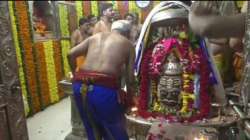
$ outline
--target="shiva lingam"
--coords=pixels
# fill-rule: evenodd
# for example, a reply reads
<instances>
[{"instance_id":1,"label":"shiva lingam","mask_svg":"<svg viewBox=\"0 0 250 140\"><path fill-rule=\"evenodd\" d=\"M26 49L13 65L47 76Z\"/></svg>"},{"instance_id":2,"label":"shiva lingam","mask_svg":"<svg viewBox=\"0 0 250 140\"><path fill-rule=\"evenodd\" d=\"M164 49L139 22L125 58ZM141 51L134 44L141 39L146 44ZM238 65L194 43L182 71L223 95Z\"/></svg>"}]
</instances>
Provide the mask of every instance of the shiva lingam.
<instances>
[{"instance_id":1,"label":"shiva lingam","mask_svg":"<svg viewBox=\"0 0 250 140\"><path fill-rule=\"evenodd\" d=\"M158 86L158 93L160 101L161 106L166 113L169 114L167 113L175 114L180 108L179 97L181 89L182 79L181 81L182 69L180 64L178 61L177 57L172 53L170 53L164 66L164 70L160 78Z\"/></svg>"}]
</instances>

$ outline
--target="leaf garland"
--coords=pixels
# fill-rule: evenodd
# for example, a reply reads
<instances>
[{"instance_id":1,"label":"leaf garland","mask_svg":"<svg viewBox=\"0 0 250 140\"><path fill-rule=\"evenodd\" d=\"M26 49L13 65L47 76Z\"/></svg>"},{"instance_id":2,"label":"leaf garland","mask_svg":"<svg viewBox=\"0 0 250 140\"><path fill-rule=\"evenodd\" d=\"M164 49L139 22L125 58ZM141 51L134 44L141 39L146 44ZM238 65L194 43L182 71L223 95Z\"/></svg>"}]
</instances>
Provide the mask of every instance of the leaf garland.
<instances>
[{"instance_id":1,"label":"leaf garland","mask_svg":"<svg viewBox=\"0 0 250 140\"><path fill-rule=\"evenodd\" d=\"M14 42L16 52L17 62L19 67L18 68L19 74L19 78L21 87L21 91L23 96L23 100L25 113L25 116L29 116L28 115L30 111L30 110L27 97L28 95L26 86L26 82L25 80L23 64L22 59L22 55L19 44L18 37L16 21L14 12L13 1L9 1L9 9L11 21L12 31Z\"/></svg>"},{"instance_id":2,"label":"leaf garland","mask_svg":"<svg viewBox=\"0 0 250 140\"><path fill-rule=\"evenodd\" d=\"M35 113L41 110L40 109L41 104L39 98L38 94L37 96L38 91L35 67L35 63L33 54L32 43L32 39L30 34L30 30L31 28L29 25L28 7L26 1L16 1L15 3L16 15L18 23L17 25L18 29L19 42L21 50L22 50L24 59L23 58L24 63L23 61L25 72L25 76L27 83L28 86L26 86L28 90L28 93L30 93L30 98L28 95L29 102L31 103L30 108L32 113Z\"/></svg>"},{"instance_id":3,"label":"leaf garland","mask_svg":"<svg viewBox=\"0 0 250 140\"><path fill-rule=\"evenodd\" d=\"M54 60L53 44L52 40L48 40L50 41L43 42L44 49L45 53L46 66L48 75L47 76L49 85L50 97L51 102L54 103L58 101L59 100L58 91L56 75L55 68L56 70Z\"/></svg>"}]
</instances>

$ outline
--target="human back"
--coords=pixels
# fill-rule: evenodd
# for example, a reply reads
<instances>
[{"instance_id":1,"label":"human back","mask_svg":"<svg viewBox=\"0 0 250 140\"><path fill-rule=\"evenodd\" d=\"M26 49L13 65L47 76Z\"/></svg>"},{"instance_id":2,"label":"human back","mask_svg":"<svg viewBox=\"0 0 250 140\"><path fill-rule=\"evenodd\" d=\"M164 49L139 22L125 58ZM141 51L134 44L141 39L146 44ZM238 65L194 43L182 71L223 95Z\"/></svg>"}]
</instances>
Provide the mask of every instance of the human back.
<instances>
[{"instance_id":1,"label":"human back","mask_svg":"<svg viewBox=\"0 0 250 140\"><path fill-rule=\"evenodd\" d=\"M132 45L130 41L129 40L118 33L112 32L103 32L95 35L90 38L89 41L88 49L85 62L82 66L81 69L83 70L94 71L110 75L114 75L119 77L121 74L122 69L126 62L129 56L129 49L130 51Z\"/></svg>"},{"instance_id":2,"label":"human back","mask_svg":"<svg viewBox=\"0 0 250 140\"><path fill-rule=\"evenodd\" d=\"M134 84L134 72L133 70L135 53L131 42L128 40L131 27L129 22L120 20L113 23L111 32L102 32L88 38L75 47L71 49L68 55L69 63L72 71L76 69L75 60L78 56L82 55L86 56L85 64L82 65L80 70L74 72L72 81L74 95L82 121L83 121L89 140L103 139L125 140L129 140L126 130L124 113L126 109L130 110L131 107L137 103L134 97L135 90L133 89ZM122 90L120 84L121 78L121 74L124 69L126 72L126 92ZM91 121L86 113L91 114ZM98 131L94 129L98 127Z\"/></svg>"}]
</instances>

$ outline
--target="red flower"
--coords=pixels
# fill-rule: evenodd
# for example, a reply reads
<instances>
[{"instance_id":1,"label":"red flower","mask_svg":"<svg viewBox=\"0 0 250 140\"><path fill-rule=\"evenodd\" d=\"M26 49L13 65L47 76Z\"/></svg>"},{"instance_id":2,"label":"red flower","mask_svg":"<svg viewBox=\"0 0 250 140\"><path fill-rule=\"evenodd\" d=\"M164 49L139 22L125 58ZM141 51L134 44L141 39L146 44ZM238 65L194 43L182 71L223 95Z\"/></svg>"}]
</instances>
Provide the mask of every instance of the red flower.
<instances>
[{"instance_id":1,"label":"red flower","mask_svg":"<svg viewBox=\"0 0 250 140\"><path fill-rule=\"evenodd\" d=\"M201 48L197 48L190 54L190 42L187 40L183 40L179 43L176 38L171 38L162 40L159 44L155 46L154 52L152 52L152 48L146 49L142 59L140 75L141 77L140 84L139 107L139 115L145 118L152 117L161 117L166 119L170 122L175 122L177 121L182 122L187 121L192 122L203 118L208 116L210 107L210 100L208 92L209 82L209 76L210 72L208 62L204 52L202 52ZM177 48L181 63L184 64L184 71L189 74L194 74L196 73L200 74L200 106L199 111L200 113L187 119L179 118L173 115L168 115L162 114L158 112L148 112L149 92L150 79L158 79L159 75L166 56L171 52L175 46ZM194 84L193 79L185 78L182 80L189 80L188 87L183 88L184 91L192 94L194 89ZM192 104L188 106L192 109ZM190 104L194 103L190 100Z\"/></svg>"}]
</instances>

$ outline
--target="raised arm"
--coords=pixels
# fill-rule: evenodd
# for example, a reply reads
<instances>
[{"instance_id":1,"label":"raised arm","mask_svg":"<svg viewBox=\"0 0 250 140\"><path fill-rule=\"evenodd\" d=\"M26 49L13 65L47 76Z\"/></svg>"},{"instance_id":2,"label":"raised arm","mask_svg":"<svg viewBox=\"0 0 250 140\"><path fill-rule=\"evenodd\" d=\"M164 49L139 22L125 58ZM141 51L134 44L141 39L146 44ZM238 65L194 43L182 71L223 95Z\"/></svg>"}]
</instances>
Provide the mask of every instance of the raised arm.
<instances>
[{"instance_id":1,"label":"raised arm","mask_svg":"<svg viewBox=\"0 0 250 140\"><path fill-rule=\"evenodd\" d=\"M210 38L233 37L240 37L244 36L245 28L245 18L246 14L244 14L244 13L231 16L224 16L216 15L213 11L213 10L210 5L206 6L203 4L196 4L198 3L202 3L202 1L198 2L195 2L194 5L192 3L191 9L189 15L189 24L194 33L195 33L202 36Z\"/></svg>"},{"instance_id":2,"label":"raised arm","mask_svg":"<svg viewBox=\"0 0 250 140\"><path fill-rule=\"evenodd\" d=\"M92 37L88 38L79 44L75 47L71 49L67 56L68 57L68 61L72 72L74 72L76 68L76 59L77 57L82 55L86 55L88 49L89 43L91 39L91 38Z\"/></svg>"},{"instance_id":3,"label":"raised arm","mask_svg":"<svg viewBox=\"0 0 250 140\"><path fill-rule=\"evenodd\" d=\"M75 47L77 44L77 42L79 38L78 31L74 31L71 36L71 48Z\"/></svg>"}]
</instances>

